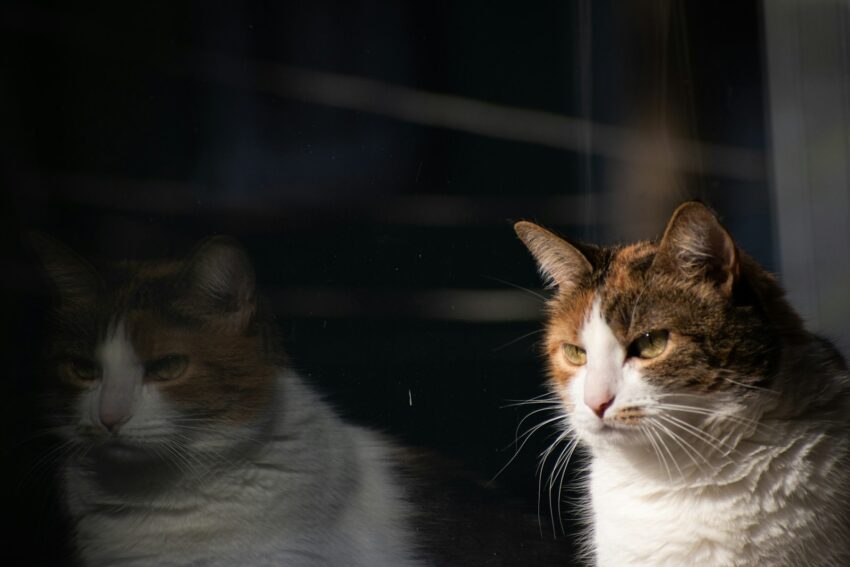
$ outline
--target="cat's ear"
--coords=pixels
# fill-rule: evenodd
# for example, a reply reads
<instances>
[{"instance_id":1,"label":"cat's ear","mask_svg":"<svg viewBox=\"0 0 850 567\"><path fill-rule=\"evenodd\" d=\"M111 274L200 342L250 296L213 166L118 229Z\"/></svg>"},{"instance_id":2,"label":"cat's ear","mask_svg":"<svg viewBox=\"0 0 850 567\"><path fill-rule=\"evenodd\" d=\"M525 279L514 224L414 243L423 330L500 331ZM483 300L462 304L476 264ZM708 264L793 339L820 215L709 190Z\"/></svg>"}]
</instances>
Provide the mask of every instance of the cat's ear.
<instances>
[{"instance_id":1,"label":"cat's ear","mask_svg":"<svg viewBox=\"0 0 850 567\"><path fill-rule=\"evenodd\" d=\"M41 232L31 231L25 235L24 240L37 255L59 299L61 305L89 302L96 299L103 288L102 282L96 270L86 261L69 248L57 240Z\"/></svg>"},{"instance_id":2,"label":"cat's ear","mask_svg":"<svg viewBox=\"0 0 850 567\"><path fill-rule=\"evenodd\" d=\"M589 278L592 272L592 266L589 260L579 249L553 233L533 223L526 221L519 221L514 226L515 231L537 261L541 273L546 280L548 285L556 286L562 290L570 289L580 285Z\"/></svg>"},{"instance_id":3,"label":"cat's ear","mask_svg":"<svg viewBox=\"0 0 850 567\"><path fill-rule=\"evenodd\" d=\"M653 266L663 270L674 271L687 278L692 279L702 278L715 284L722 293L730 295L739 270L737 249L731 236L720 223L714 213L703 204L696 202L688 202L681 205L673 214L664 232Z\"/></svg>"},{"instance_id":4,"label":"cat's ear","mask_svg":"<svg viewBox=\"0 0 850 567\"><path fill-rule=\"evenodd\" d=\"M188 293L188 300L185 306L192 313L205 319L217 322L234 331L241 331L248 325L254 313L256 305L255 280L254 271L251 263L242 249L234 239L222 236L208 239L199 245L188 261L182 280L184 286Z\"/></svg>"}]
</instances>

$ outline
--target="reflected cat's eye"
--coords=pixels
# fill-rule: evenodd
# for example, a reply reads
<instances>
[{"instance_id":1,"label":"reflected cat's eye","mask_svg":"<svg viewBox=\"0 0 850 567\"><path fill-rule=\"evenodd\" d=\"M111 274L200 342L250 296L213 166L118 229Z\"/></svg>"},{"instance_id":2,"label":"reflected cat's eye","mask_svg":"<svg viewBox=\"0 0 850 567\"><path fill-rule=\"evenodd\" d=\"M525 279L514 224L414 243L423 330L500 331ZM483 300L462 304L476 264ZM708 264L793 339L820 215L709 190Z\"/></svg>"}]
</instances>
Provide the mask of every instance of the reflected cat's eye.
<instances>
[{"instance_id":1,"label":"reflected cat's eye","mask_svg":"<svg viewBox=\"0 0 850 567\"><path fill-rule=\"evenodd\" d=\"M64 363L64 369L67 375L72 378L83 381L91 381L99 378L100 374L100 368L92 361L84 358L74 357Z\"/></svg>"},{"instance_id":2,"label":"reflected cat's eye","mask_svg":"<svg viewBox=\"0 0 850 567\"><path fill-rule=\"evenodd\" d=\"M146 364L146 376L153 379L162 381L173 380L180 377L185 371L188 365L188 358L182 355L172 354L154 360Z\"/></svg>"},{"instance_id":3,"label":"reflected cat's eye","mask_svg":"<svg viewBox=\"0 0 850 567\"><path fill-rule=\"evenodd\" d=\"M629 354L643 359L652 359L657 357L663 353L667 346L669 338L669 332L665 330L657 330L645 333L636 339L631 345L629 349Z\"/></svg>"},{"instance_id":4,"label":"reflected cat's eye","mask_svg":"<svg viewBox=\"0 0 850 567\"><path fill-rule=\"evenodd\" d=\"M565 343L562 348L566 359L571 364L578 366L586 364L587 359L585 350L575 345Z\"/></svg>"}]
</instances>

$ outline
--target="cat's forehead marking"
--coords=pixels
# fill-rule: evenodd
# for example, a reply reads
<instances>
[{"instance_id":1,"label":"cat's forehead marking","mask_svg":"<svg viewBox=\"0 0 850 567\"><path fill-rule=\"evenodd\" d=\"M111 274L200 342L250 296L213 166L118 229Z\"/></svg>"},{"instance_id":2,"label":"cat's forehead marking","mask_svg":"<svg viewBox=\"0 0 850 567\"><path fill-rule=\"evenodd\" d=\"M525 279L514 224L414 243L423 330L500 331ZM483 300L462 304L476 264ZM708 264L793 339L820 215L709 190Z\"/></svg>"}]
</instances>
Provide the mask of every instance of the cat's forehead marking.
<instances>
[{"instance_id":1,"label":"cat's forehead marking","mask_svg":"<svg viewBox=\"0 0 850 567\"><path fill-rule=\"evenodd\" d=\"M641 276L645 273L655 254L656 246L647 242L642 242L624 247L616 252L611 261L604 282L605 288L612 291L623 290L639 283Z\"/></svg>"},{"instance_id":2,"label":"cat's forehead marking","mask_svg":"<svg viewBox=\"0 0 850 567\"><path fill-rule=\"evenodd\" d=\"M108 327L104 340L97 350L97 354L102 370L97 419L105 424L123 422L131 415L137 392L141 387L144 376L144 367L140 361L128 335L125 321L121 319L112 322Z\"/></svg>"},{"instance_id":3,"label":"cat's forehead marking","mask_svg":"<svg viewBox=\"0 0 850 567\"><path fill-rule=\"evenodd\" d=\"M136 374L141 366L136 350L131 341L125 319L113 320L108 326L104 339L97 349L97 356L102 367L105 379L114 376L122 377Z\"/></svg>"},{"instance_id":4,"label":"cat's forehead marking","mask_svg":"<svg viewBox=\"0 0 850 567\"><path fill-rule=\"evenodd\" d=\"M579 336L588 356L588 369L603 370L611 367L618 367L624 358L624 350L609 326L602 312L600 299L597 295L593 300L591 308L587 314L583 324L579 331Z\"/></svg>"}]
</instances>

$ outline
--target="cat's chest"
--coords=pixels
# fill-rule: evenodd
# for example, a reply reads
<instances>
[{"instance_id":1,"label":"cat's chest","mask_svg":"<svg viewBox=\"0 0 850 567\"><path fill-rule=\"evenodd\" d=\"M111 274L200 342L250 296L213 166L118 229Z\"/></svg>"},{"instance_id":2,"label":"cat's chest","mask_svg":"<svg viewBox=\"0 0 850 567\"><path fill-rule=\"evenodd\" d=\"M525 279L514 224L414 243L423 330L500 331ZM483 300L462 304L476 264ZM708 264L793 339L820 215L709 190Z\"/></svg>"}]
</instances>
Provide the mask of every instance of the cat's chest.
<instances>
[{"instance_id":1,"label":"cat's chest","mask_svg":"<svg viewBox=\"0 0 850 567\"><path fill-rule=\"evenodd\" d=\"M603 475L598 475L591 483L594 539L600 566L619 565L685 565L699 557L713 560L707 565L734 565L728 553L728 547L737 546L738 535L751 531L758 515L743 494L728 495L724 498L704 495L677 495L643 491L634 486L627 489Z\"/></svg>"},{"instance_id":2,"label":"cat's chest","mask_svg":"<svg viewBox=\"0 0 850 567\"><path fill-rule=\"evenodd\" d=\"M847 499L847 488L830 481L830 471L846 462L844 451L837 451L823 438L806 437L766 450L740 455L734 469L700 487L676 488L641 478L639 473L610 460L595 459L590 481L595 549L599 566L673 566L698 564L704 567L750 565L794 565L791 557L808 555L826 547L836 549L830 538L846 541L847 533L823 534L822 524L841 525L845 513L837 503Z\"/></svg>"},{"instance_id":3,"label":"cat's chest","mask_svg":"<svg viewBox=\"0 0 850 567\"><path fill-rule=\"evenodd\" d=\"M95 483L86 482L86 471L76 478L72 469L68 475L71 511L78 517L77 536L82 555L88 564L150 564L150 553L155 550L157 563L167 558L178 564L197 562L211 565L220 560L222 565L236 564L243 558L231 555L236 551L250 550L255 564L263 565L263 558L280 558L282 553L297 553L300 548L309 548L303 521L295 521L281 502L292 503L291 490L295 489L291 473L275 463L251 464L213 480L195 479L176 485L166 492L137 498L115 496Z\"/></svg>"}]
</instances>

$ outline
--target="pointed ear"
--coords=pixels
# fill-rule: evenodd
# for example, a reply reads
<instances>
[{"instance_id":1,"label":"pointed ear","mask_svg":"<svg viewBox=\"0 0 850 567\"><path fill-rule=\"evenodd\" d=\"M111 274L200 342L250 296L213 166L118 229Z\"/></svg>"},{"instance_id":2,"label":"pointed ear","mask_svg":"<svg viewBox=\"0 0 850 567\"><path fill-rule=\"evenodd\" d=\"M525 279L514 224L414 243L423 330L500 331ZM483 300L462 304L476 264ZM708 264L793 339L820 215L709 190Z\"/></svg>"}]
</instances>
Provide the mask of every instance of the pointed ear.
<instances>
[{"instance_id":1,"label":"pointed ear","mask_svg":"<svg viewBox=\"0 0 850 567\"><path fill-rule=\"evenodd\" d=\"M211 238L200 244L189 260L182 281L188 296L185 306L191 313L207 320L214 320L235 331L241 331L248 325L254 313L256 304L254 271L250 261L236 241L231 238L222 236Z\"/></svg>"},{"instance_id":2,"label":"pointed ear","mask_svg":"<svg viewBox=\"0 0 850 567\"><path fill-rule=\"evenodd\" d=\"M41 232L32 231L25 234L25 242L33 249L40 260L58 296L60 305L65 305L95 300L103 288L102 281L94 268L87 262L69 248L57 240Z\"/></svg>"},{"instance_id":3,"label":"pointed ear","mask_svg":"<svg viewBox=\"0 0 850 567\"><path fill-rule=\"evenodd\" d=\"M575 247L553 233L533 223L526 221L519 221L514 226L515 231L537 261L541 273L547 281L547 285L556 286L563 290L571 289L578 286L590 277L592 270L592 265L585 255Z\"/></svg>"},{"instance_id":4,"label":"pointed ear","mask_svg":"<svg viewBox=\"0 0 850 567\"><path fill-rule=\"evenodd\" d=\"M673 214L662 237L657 255L653 263L653 268L677 272L688 279L702 278L715 284L722 293L729 296L739 272L738 253L733 240L710 209L698 202L688 202L681 205Z\"/></svg>"}]
</instances>

